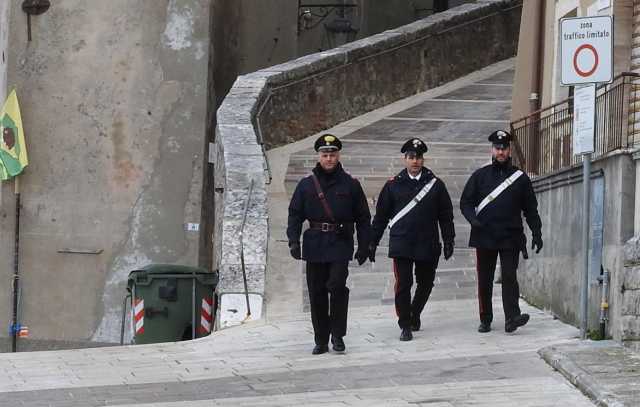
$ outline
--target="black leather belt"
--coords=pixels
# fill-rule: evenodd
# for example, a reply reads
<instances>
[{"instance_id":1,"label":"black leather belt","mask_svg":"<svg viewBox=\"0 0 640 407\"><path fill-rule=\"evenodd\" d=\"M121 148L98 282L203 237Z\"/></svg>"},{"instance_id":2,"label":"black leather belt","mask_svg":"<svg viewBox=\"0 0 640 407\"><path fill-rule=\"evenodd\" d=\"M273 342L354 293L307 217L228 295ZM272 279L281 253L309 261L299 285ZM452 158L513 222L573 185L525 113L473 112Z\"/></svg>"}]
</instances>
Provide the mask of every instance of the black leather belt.
<instances>
[{"instance_id":1,"label":"black leather belt","mask_svg":"<svg viewBox=\"0 0 640 407\"><path fill-rule=\"evenodd\" d=\"M323 232L334 232L338 229L339 225L340 224L326 223L314 222L310 222L310 229L315 230L319 230Z\"/></svg>"}]
</instances>

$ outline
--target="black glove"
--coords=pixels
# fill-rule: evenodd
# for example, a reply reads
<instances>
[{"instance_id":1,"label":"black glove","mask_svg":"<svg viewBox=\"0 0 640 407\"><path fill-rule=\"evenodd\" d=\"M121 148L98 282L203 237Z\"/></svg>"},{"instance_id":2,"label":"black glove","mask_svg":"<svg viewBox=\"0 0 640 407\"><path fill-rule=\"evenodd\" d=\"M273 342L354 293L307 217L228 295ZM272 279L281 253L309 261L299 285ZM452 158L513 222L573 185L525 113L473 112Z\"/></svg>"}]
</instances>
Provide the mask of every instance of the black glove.
<instances>
[{"instance_id":1,"label":"black glove","mask_svg":"<svg viewBox=\"0 0 640 407\"><path fill-rule=\"evenodd\" d=\"M443 251L445 260L448 260L453 255L454 249L454 242L452 241L448 241L450 242L444 242L444 244Z\"/></svg>"},{"instance_id":2,"label":"black glove","mask_svg":"<svg viewBox=\"0 0 640 407\"><path fill-rule=\"evenodd\" d=\"M485 227L484 225L481 221L476 218L475 218L470 221L472 228L482 229Z\"/></svg>"},{"instance_id":3,"label":"black glove","mask_svg":"<svg viewBox=\"0 0 640 407\"><path fill-rule=\"evenodd\" d=\"M301 260L301 252L300 243L298 242L289 242L289 246L290 252L292 257L297 260Z\"/></svg>"},{"instance_id":4,"label":"black glove","mask_svg":"<svg viewBox=\"0 0 640 407\"><path fill-rule=\"evenodd\" d=\"M360 265L364 264L367 259L368 255L367 251L365 250L361 250L359 249L355 254L354 259L356 259L358 263L358 265Z\"/></svg>"},{"instance_id":5,"label":"black glove","mask_svg":"<svg viewBox=\"0 0 640 407\"><path fill-rule=\"evenodd\" d=\"M538 254L543 247L543 243L541 235L537 234L533 236L532 240L532 244L531 249L536 249L535 253Z\"/></svg>"},{"instance_id":6,"label":"black glove","mask_svg":"<svg viewBox=\"0 0 640 407\"><path fill-rule=\"evenodd\" d=\"M369 245L368 258L371 263L375 262L375 258L377 247L377 245L373 244L373 243Z\"/></svg>"}]
</instances>

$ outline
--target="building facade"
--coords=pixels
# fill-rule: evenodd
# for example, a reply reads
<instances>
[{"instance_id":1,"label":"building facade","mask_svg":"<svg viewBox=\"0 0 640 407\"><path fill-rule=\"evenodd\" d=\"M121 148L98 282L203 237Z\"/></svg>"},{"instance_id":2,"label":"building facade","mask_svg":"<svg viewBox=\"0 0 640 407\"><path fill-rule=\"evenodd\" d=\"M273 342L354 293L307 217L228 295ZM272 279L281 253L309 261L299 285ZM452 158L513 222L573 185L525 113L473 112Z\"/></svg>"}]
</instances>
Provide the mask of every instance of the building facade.
<instances>
[{"instance_id":1,"label":"building facade","mask_svg":"<svg viewBox=\"0 0 640 407\"><path fill-rule=\"evenodd\" d=\"M577 325L580 320L580 284L582 277L582 191L581 158L572 152L574 87L561 85L560 22L564 17L613 16L613 82L597 86L595 133L595 147L591 180L592 195L590 212L591 228L589 254L589 331L599 330L601 303L607 303L606 335L635 347L640 339L640 304L638 271L635 266L639 259L636 236L640 235L640 176L638 156L639 127L638 102L640 93L640 1L626 0L532 0L524 2L515 77L511 128L516 139L514 155L519 164L532 175L540 204L546 246L543 253L525 262L525 273L521 274L523 293L531 302L551 310L563 320ZM611 276L608 302L602 300L602 285L599 279L606 269Z\"/></svg>"}]
</instances>

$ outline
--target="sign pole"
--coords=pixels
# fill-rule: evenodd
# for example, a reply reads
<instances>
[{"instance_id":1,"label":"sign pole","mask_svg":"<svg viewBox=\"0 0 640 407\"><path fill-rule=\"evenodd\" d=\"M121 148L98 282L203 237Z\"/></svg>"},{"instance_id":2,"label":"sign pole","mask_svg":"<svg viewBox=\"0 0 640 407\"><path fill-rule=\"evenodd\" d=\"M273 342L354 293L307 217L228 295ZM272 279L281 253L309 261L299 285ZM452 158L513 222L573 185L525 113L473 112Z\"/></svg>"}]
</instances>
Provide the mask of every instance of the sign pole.
<instances>
[{"instance_id":1,"label":"sign pole","mask_svg":"<svg viewBox=\"0 0 640 407\"><path fill-rule=\"evenodd\" d=\"M15 212L15 240L14 263L13 288L13 307L11 328L12 342L11 348L13 353L17 351L18 325L19 288L19 243L20 209L20 200L19 177L16 175L14 184L15 190L16 207Z\"/></svg>"},{"instance_id":2,"label":"sign pole","mask_svg":"<svg viewBox=\"0 0 640 407\"><path fill-rule=\"evenodd\" d=\"M591 220L590 211L590 187L591 159L594 148L594 140L596 121L596 88L595 84L612 82L613 76L613 42L614 33L612 16L589 16L591 17L565 18L560 20L561 83L565 86L576 86L574 94L573 141L573 154L583 156L583 222L582 227L583 267L581 278L580 319L581 338L586 340L588 327L589 279L589 242ZM608 4L608 1L601 1L599 5Z\"/></svg>"},{"instance_id":3,"label":"sign pole","mask_svg":"<svg viewBox=\"0 0 640 407\"><path fill-rule=\"evenodd\" d=\"M583 268L581 288L580 314L581 318L580 325L581 339L587 339L588 315L588 303L589 265L589 249L590 215L590 184L591 162L591 153L583 153L583 226L582 235L583 257Z\"/></svg>"}]
</instances>

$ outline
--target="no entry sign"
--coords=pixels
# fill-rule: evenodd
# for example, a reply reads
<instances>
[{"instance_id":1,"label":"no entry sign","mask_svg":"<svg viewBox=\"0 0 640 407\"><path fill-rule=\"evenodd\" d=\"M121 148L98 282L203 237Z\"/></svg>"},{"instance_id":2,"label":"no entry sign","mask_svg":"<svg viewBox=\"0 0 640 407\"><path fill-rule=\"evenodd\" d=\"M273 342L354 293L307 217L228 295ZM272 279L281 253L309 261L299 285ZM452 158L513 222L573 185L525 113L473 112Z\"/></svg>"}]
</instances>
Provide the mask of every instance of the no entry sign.
<instances>
[{"instance_id":1,"label":"no entry sign","mask_svg":"<svg viewBox=\"0 0 640 407\"><path fill-rule=\"evenodd\" d=\"M611 82L613 75L613 22L611 16L597 16L595 17L573 18L562 19L560 36L561 50L561 83L566 86L592 83Z\"/></svg>"}]
</instances>

